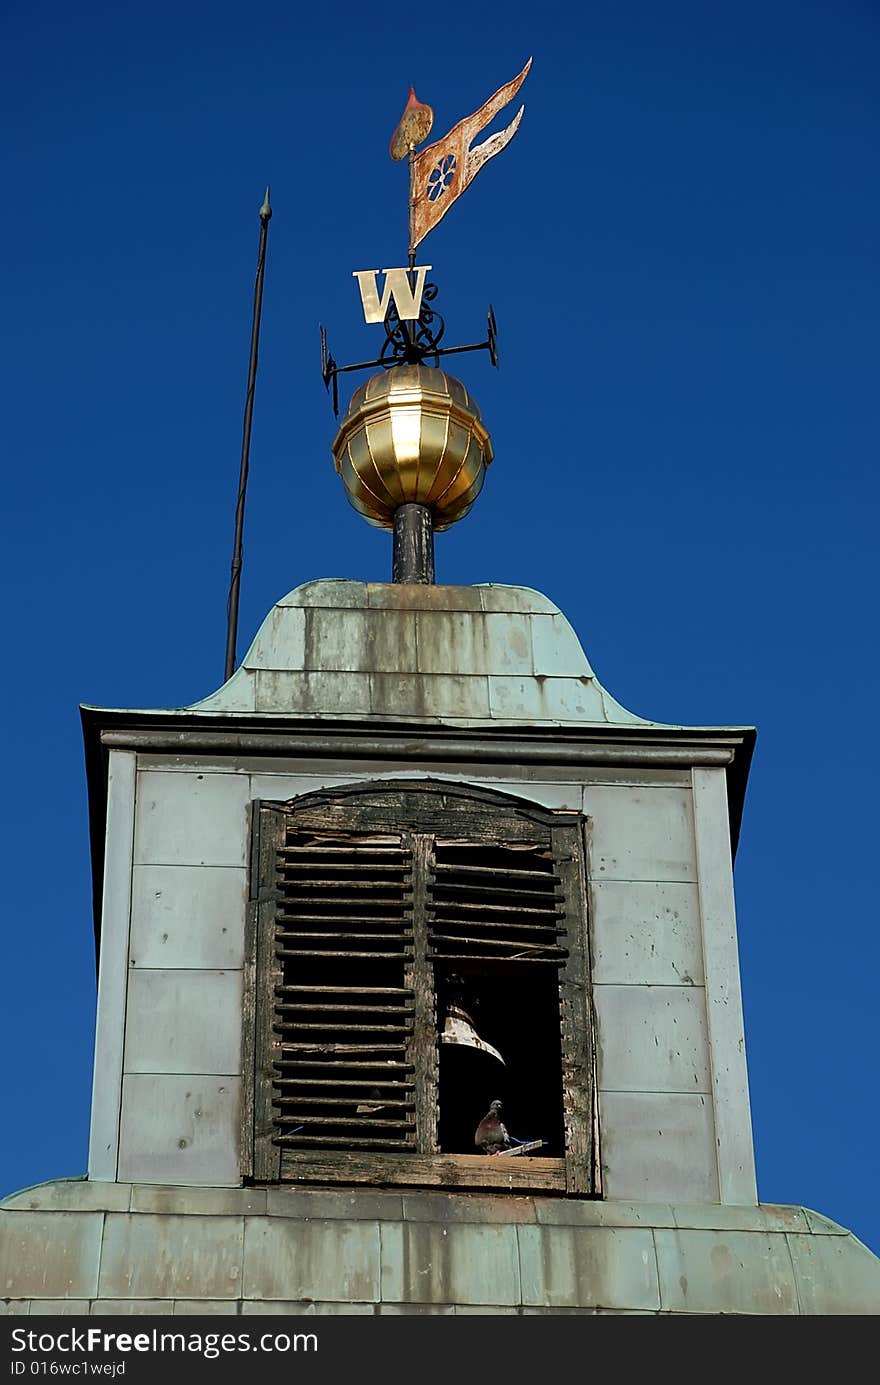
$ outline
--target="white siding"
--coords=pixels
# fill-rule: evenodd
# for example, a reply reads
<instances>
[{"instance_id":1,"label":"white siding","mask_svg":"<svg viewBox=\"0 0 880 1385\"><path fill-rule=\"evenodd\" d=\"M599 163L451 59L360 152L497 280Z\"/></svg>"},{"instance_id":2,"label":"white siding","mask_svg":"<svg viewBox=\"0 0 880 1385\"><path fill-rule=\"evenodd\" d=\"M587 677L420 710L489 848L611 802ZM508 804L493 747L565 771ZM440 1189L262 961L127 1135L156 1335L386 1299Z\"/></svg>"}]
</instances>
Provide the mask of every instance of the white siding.
<instances>
[{"instance_id":1,"label":"white siding","mask_svg":"<svg viewBox=\"0 0 880 1385\"><path fill-rule=\"evenodd\" d=\"M117 1176L120 1100L126 1001L126 969L131 906L132 850L135 813L136 757L132 752L114 751L110 752L102 909L102 920L89 1159L89 1178L113 1182Z\"/></svg>"},{"instance_id":2,"label":"white siding","mask_svg":"<svg viewBox=\"0 0 880 1385\"><path fill-rule=\"evenodd\" d=\"M695 769L693 773L704 961L706 981L711 1070L715 1103L721 1203L753 1204L758 1202L746 1061L725 775L723 771Z\"/></svg>"}]
</instances>

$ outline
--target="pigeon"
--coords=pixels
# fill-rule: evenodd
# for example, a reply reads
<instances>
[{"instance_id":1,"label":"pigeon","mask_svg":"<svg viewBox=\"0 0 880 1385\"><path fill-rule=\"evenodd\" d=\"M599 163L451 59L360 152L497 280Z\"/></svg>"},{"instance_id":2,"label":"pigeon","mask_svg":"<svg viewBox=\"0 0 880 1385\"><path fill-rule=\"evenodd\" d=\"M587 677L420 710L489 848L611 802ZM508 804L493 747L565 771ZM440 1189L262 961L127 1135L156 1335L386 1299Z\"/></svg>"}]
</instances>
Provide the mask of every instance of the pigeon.
<instances>
[{"instance_id":1,"label":"pigeon","mask_svg":"<svg viewBox=\"0 0 880 1385\"><path fill-rule=\"evenodd\" d=\"M501 1100L493 1100L490 1104L489 1111L480 1122L475 1133L475 1144L478 1150L482 1153L494 1155L511 1147L511 1141L507 1131L500 1117L502 1106Z\"/></svg>"}]
</instances>

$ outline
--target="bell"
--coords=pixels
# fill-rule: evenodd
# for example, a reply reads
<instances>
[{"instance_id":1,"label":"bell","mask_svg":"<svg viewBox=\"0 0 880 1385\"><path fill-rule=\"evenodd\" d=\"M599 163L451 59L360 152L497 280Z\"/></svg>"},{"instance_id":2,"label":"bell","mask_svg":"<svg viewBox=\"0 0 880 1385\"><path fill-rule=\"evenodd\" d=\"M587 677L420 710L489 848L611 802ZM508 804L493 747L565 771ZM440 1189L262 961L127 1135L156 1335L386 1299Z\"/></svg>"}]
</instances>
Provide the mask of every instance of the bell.
<instances>
[{"instance_id":1,"label":"bell","mask_svg":"<svg viewBox=\"0 0 880 1385\"><path fill-rule=\"evenodd\" d=\"M469 1015L459 1003L453 1001L448 1004L443 1031L440 1035L440 1042L472 1048L488 1054L496 1059L504 1065L504 1060L498 1050L481 1038L478 1034Z\"/></svg>"}]
</instances>

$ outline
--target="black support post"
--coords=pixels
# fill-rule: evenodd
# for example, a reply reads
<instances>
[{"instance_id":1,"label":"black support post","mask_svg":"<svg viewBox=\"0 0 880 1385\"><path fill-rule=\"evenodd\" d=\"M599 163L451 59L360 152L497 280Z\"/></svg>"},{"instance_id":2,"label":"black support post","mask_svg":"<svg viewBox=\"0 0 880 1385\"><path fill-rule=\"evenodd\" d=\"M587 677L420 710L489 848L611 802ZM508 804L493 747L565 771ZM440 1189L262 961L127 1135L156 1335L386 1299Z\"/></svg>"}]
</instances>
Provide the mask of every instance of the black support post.
<instances>
[{"instance_id":1,"label":"black support post","mask_svg":"<svg viewBox=\"0 0 880 1385\"><path fill-rule=\"evenodd\" d=\"M393 582L404 584L433 584L435 579L433 522L430 509L424 505L416 503L408 503L399 507L394 513L393 526Z\"/></svg>"}]
</instances>

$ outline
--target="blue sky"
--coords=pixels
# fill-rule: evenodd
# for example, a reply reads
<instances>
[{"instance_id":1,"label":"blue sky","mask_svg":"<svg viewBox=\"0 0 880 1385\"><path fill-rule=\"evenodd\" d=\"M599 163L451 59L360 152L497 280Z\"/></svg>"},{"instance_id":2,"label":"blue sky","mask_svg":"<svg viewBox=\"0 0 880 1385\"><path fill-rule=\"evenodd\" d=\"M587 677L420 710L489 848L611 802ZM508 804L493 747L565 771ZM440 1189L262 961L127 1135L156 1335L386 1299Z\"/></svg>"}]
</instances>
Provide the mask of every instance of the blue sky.
<instances>
[{"instance_id":1,"label":"blue sky","mask_svg":"<svg viewBox=\"0 0 880 1385\"><path fill-rule=\"evenodd\" d=\"M520 3L420 7L182 4L64 6L39 0L2 20L3 189L4 585L7 893L0 1016L5 1062L0 1192L85 1168L95 998L85 790L77 705L175 707L205 695L222 681L225 609L260 200L269 180L274 199L247 522L240 653L272 603L314 576L389 577L390 542L348 508L328 454L334 425L319 373L318 323L325 322L338 359L362 359L379 345L362 321L352 270L405 260L405 173L386 153L410 84L435 108L438 137L534 57L521 130L426 242L451 340L477 339L490 300L500 321L501 371L475 355L458 364L492 431L497 458L473 515L437 542L439 581L519 583L545 591L570 617L602 682L629 708L663 722L759 726L737 869L740 946L759 1187L762 1200L806 1204L842 1222L878 1251L876 747L869 720L877 699L876 582L880 195L876 174L879 13L870 3Z\"/></svg>"}]
</instances>

